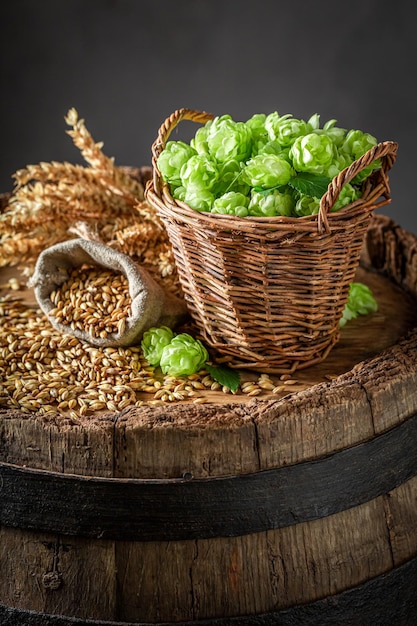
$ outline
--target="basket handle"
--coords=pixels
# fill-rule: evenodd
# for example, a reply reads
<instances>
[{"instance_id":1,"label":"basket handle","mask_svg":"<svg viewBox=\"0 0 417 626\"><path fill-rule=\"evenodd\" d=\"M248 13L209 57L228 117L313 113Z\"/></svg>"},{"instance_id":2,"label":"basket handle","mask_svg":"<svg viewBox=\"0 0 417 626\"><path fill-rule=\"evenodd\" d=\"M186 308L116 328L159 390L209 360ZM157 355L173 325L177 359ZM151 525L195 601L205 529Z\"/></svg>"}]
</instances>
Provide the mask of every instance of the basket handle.
<instances>
[{"instance_id":1,"label":"basket handle","mask_svg":"<svg viewBox=\"0 0 417 626\"><path fill-rule=\"evenodd\" d=\"M214 118L214 115L203 111L197 111L192 109L182 108L172 113L161 126L156 139L152 145L152 162L154 175L153 180L154 189L159 193L160 189L159 185L160 177L157 167L156 161L162 151L165 147L171 133L178 124L183 120L188 120L203 124L208 121Z\"/></svg>"},{"instance_id":2,"label":"basket handle","mask_svg":"<svg viewBox=\"0 0 417 626\"><path fill-rule=\"evenodd\" d=\"M318 229L320 233L326 232L330 232L328 220L328 215L335 203L340 193L343 186L350 181L361 171L366 167L379 158L382 158L381 169L383 184L380 195L384 195L388 200L390 197L390 190L388 180L388 172L394 163L396 158L398 147L398 143L391 141L387 141L378 144L370 149L363 155L344 169L332 179L325 194L321 198L318 216Z\"/></svg>"}]
</instances>

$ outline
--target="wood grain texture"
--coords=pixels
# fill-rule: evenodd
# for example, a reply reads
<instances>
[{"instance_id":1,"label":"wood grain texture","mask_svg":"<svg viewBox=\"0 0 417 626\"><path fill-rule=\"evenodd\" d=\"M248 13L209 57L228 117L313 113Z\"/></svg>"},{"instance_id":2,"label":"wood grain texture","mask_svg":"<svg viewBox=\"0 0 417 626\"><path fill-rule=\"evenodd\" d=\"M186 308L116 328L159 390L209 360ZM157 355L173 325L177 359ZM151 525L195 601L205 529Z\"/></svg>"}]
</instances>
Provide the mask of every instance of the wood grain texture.
<instances>
[{"instance_id":1,"label":"wood grain texture","mask_svg":"<svg viewBox=\"0 0 417 626\"><path fill-rule=\"evenodd\" d=\"M21 467L0 462L0 476L2 499L0 510L0 524L72 536L137 541L167 541L239 536L288 526L332 515L362 504L396 489L409 479L417 475L417 457L414 452L417 435L417 413L398 426L368 441L314 460L248 474L196 479L189 472L177 479L123 479L73 475Z\"/></svg>"},{"instance_id":2,"label":"wood grain texture","mask_svg":"<svg viewBox=\"0 0 417 626\"><path fill-rule=\"evenodd\" d=\"M376 623L380 626L392 626L394 614L396 626L413 626L417 609L417 559L413 559L403 565L346 591L310 603L294 606L281 610L261 614L232 617L223 617L194 621L158 622L162 626L169 626L174 623L178 626L303 626L317 624L321 626L358 626L358 618L364 624ZM2 626L150 626L149 622L127 622L78 619L62 615L54 615L17 609L0 605L0 617Z\"/></svg>"},{"instance_id":3,"label":"wood grain texture","mask_svg":"<svg viewBox=\"0 0 417 626\"><path fill-rule=\"evenodd\" d=\"M110 542L92 542L77 536L75 541L52 534L26 531L2 527L0 534L1 603L43 613L88 616L92 619L114 614L116 597L114 576L115 566L114 545Z\"/></svg>"}]
</instances>

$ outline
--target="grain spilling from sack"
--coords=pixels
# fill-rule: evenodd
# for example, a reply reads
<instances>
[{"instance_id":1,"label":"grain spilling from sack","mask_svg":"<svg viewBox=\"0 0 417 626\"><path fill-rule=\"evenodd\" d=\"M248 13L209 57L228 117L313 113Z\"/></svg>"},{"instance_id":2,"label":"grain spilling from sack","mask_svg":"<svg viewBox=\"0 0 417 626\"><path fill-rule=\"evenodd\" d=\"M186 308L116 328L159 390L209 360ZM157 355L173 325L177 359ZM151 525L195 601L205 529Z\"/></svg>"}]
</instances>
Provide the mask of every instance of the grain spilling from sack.
<instances>
[{"instance_id":1,"label":"grain spilling from sack","mask_svg":"<svg viewBox=\"0 0 417 626\"><path fill-rule=\"evenodd\" d=\"M87 330L91 336L104 338L113 333L123 334L127 318L131 313L131 300L129 289L128 279L122 274L99 268L76 268L71 271L69 279L49 295L54 307L49 314L64 325L68 324L72 329Z\"/></svg>"},{"instance_id":2,"label":"grain spilling from sack","mask_svg":"<svg viewBox=\"0 0 417 626\"><path fill-rule=\"evenodd\" d=\"M230 394L230 390L221 386L203 369L194 375L178 377L167 375L163 376L147 363L143 356L140 346L120 347L95 347L70 334L63 334L51 326L47 318L39 309L29 308L18 299L0 299L0 408L15 408L24 412L47 416L66 415L75 419L101 411L120 411L130 406L153 405L183 401L197 403L209 402L210 392ZM251 382L249 392L268 393L273 385L270 377L264 374ZM279 394L284 390L280 386Z\"/></svg>"}]
</instances>

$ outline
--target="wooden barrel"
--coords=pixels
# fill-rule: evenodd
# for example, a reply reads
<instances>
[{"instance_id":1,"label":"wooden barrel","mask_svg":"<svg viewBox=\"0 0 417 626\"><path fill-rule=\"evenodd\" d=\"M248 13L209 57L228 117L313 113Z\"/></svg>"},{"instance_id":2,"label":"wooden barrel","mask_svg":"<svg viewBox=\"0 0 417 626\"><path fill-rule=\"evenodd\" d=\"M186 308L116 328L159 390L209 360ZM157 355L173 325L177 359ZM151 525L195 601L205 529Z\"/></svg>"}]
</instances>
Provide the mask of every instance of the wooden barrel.
<instances>
[{"instance_id":1,"label":"wooden barrel","mask_svg":"<svg viewBox=\"0 0 417 626\"><path fill-rule=\"evenodd\" d=\"M151 625L242 626L415 625L417 617L417 355L417 238L381 215L373 219L362 254L362 269L391 287L390 304L381 308L377 337L363 319L355 353L365 355L346 372L342 364L334 379L313 384L278 398L243 400L228 395L206 404L128 407L119 413L103 413L92 418L48 418L7 408L0 409L0 623L4 626L114 626ZM381 348L378 340L388 328L392 343ZM329 357L337 371L337 346Z\"/></svg>"}]
</instances>

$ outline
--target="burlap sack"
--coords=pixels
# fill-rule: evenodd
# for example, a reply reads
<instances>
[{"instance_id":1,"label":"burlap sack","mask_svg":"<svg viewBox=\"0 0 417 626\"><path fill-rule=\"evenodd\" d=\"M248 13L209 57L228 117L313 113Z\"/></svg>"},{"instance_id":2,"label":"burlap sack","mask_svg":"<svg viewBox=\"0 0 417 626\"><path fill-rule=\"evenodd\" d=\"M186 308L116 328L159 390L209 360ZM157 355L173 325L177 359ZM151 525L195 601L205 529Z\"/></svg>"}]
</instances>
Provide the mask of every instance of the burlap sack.
<instances>
[{"instance_id":1,"label":"burlap sack","mask_svg":"<svg viewBox=\"0 0 417 626\"><path fill-rule=\"evenodd\" d=\"M98 242L81 238L77 238L54 245L43 251L38 258L30 283L40 307L55 328L64 333L71 333L80 339L98 347L113 346L128 346L138 344L144 332L151 327L165 325L173 328L186 317L186 307L184 301L165 292L159 284L155 282L148 272L136 264L126 255ZM68 325L62 324L50 313L55 307L49 296L69 278L70 271L84 264L99 266L124 274L128 280L131 300L131 315L127 317L124 331L120 334L116 333L110 334L105 338L94 337L86 330L73 329Z\"/></svg>"}]
</instances>

